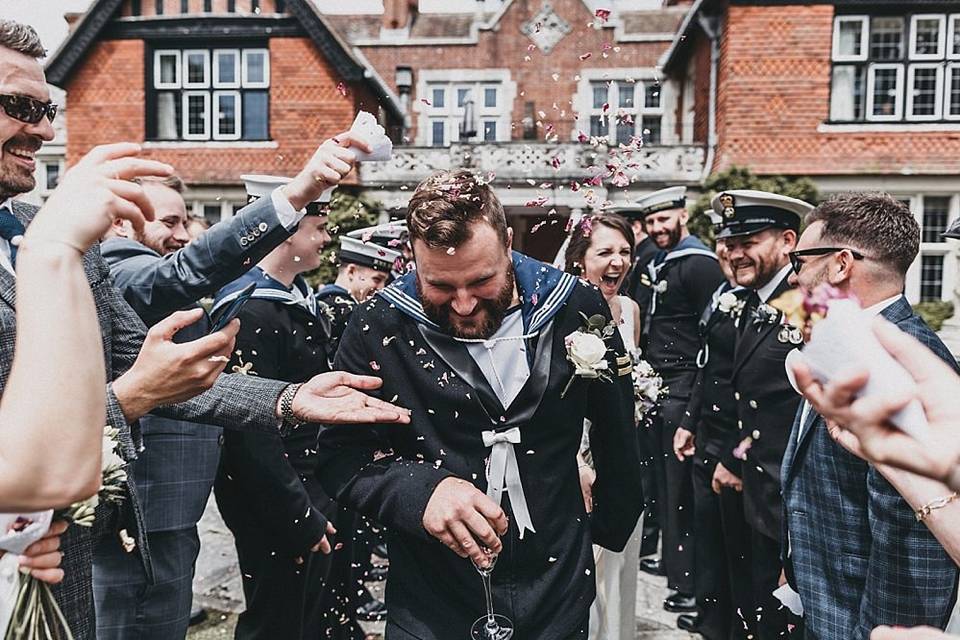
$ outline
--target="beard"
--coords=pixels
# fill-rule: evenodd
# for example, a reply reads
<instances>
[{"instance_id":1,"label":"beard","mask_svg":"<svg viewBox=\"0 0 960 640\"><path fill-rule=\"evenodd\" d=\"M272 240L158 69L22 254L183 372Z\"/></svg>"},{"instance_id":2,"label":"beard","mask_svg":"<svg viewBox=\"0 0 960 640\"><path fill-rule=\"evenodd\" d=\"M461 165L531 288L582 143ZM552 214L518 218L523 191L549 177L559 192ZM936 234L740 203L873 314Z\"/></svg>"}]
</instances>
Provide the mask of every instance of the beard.
<instances>
[{"instance_id":1,"label":"beard","mask_svg":"<svg viewBox=\"0 0 960 640\"><path fill-rule=\"evenodd\" d=\"M19 148L24 148L36 151L42 147L42 141L38 136L22 134L7 140L3 147L3 155L0 167L0 195L8 197L32 191L36 184L33 172L24 167L11 157L7 149L14 147Z\"/></svg>"},{"instance_id":2,"label":"beard","mask_svg":"<svg viewBox=\"0 0 960 640\"><path fill-rule=\"evenodd\" d=\"M653 236L655 242L660 249L670 250L676 247L681 240L682 228L678 221L678 223L675 227L668 229Z\"/></svg>"},{"instance_id":3,"label":"beard","mask_svg":"<svg viewBox=\"0 0 960 640\"><path fill-rule=\"evenodd\" d=\"M513 297L515 279L512 264L507 271L504 285L495 299L479 299L473 313L464 321L458 321L459 316L453 311L451 302L440 305L431 304L422 293L419 276L416 280L417 291L426 315L430 320L437 324L444 333L455 337L469 339L486 339L494 335L501 325L507 311L510 307Z\"/></svg>"}]
</instances>

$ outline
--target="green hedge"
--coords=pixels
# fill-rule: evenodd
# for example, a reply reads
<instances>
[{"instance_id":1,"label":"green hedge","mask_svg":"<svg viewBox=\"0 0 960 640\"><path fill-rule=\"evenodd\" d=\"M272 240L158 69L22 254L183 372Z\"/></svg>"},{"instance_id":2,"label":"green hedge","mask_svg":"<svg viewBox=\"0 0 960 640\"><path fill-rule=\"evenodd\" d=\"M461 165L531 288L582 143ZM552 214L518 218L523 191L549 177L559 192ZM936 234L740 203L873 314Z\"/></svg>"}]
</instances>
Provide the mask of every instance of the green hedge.
<instances>
[{"instance_id":1,"label":"green hedge","mask_svg":"<svg viewBox=\"0 0 960 640\"><path fill-rule=\"evenodd\" d=\"M954 307L952 302L938 301L922 302L917 304L913 307L916 313L921 316L928 325L935 331L940 331L944 321L952 317L954 313Z\"/></svg>"}]
</instances>

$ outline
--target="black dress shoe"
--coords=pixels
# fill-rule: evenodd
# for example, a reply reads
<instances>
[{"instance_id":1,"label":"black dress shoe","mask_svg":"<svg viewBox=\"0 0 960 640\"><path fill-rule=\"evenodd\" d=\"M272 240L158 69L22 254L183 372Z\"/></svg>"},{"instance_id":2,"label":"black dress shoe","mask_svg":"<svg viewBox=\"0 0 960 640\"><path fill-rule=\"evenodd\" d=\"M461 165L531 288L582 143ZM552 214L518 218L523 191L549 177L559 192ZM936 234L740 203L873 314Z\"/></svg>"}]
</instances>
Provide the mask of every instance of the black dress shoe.
<instances>
[{"instance_id":1,"label":"black dress shoe","mask_svg":"<svg viewBox=\"0 0 960 640\"><path fill-rule=\"evenodd\" d=\"M386 544L381 543L373 547L372 552L373 555L382 559L388 559L388 553Z\"/></svg>"},{"instance_id":2,"label":"black dress shoe","mask_svg":"<svg viewBox=\"0 0 960 640\"><path fill-rule=\"evenodd\" d=\"M192 627L198 625L202 623L207 620L208 615L204 608L198 607L191 610L188 626Z\"/></svg>"},{"instance_id":3,"label":"black dress shoe","mask_svg":"<svg viewBox=\"0 0 960 640\"><path fill-rule=\"evenodd\" d=\"M679 629L694 633L698 632L702 621L699 614L681 614L677 620L677 626Z\"/></svg>"},{"instance_id":4,"label":"black dress shoe","mask_svg":"<svg viewBox=\"0 0 960 640\"><path fill-rule=\"evenodd\" d=\"M372 599L357 608L356 615L357 619L361 621L374 622L384 620L387 614L387 608L384 602L376 599Z\"/></svg>"},{"instance_id":5,"label":"black dress shoe","mask_svg":"<svg viewBox=\"0 0 960 640\"><path fill-rule=\"evenodd\" d=\"M639 565L640 570L651 575L658 576L666 576L661 560L657 558L641 558Z\"/></svg>"},{"instance_id":6,"label":"black dress shoe","mask_svg":"<svg viewBox=\"0 0 960 640\"><path fill-rule=\"evenodd\" d=\"M663 609L672 613L689 613L696 611L696 601L694 595L685 594L680 592L676 592L664 599Z\"/></svg>"},{"instance_id":7,"label":"black dress shoe","mask_svg":"<svg viewBox=\"0 0 960 640\"><path fill-rule=\"evenodd\" d=\"M365 581L370 582L381 582L387 580L388 570L388 565L375 565L365 573Z\"/></svg>"}]
</instances>

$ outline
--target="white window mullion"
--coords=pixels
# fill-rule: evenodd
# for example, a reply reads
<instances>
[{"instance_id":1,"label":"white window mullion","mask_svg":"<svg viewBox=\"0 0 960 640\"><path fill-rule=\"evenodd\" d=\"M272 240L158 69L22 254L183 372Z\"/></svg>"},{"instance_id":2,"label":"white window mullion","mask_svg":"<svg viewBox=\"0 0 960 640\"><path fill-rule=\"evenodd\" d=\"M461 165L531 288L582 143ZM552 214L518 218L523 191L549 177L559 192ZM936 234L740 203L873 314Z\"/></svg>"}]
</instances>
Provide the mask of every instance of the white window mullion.
<instances>
[{"instance_id":1,"label":"white window mullion","mask_svg":"<svg viewBox=\"0 0 960 640\"><path fill-rule=\"evenodd\" d=\"M155 50L154 55L153 80L153 88L163 90L177 89L181 88L181 52L178 50ZM164 80L164 60L172 60L172 65L168 63L166 69L173 72L173 78Z\"/></svg>"},{"instance_id":2,"label":"white window mullion","mask_svg":"<svg viewBox=\"0 0 960 640\"><path fill-rule=\"evenodd\" d=\"M239 91L215 91L213 94L213 115L212 119L213 129L213 139L218 140L237 140L241 138L241 124L242 120L241 103L241 95ZM234 107L234 123L233 132L226 131L221 131L222 100L232 98Z\"/></svg>"},{"instance_id":3,"label":"white window mullion","mask_svg":"<svg viewBox=\"0 0 960 640\"><path fill-rule=\"evenodd\" d=\"M869 40L869 17L865 15L854 15L850 16L839 16L835 18L834 25L832 51L832 59L837 62L854 62L867 60ZM859 25L859 35L855 42L855 51L844 51L843 45L845 41L842 36L846 28L850 29L848 25Z\"/></svg>"},{"instance_id":4,"label":"white window mullion","mask_svg":"<svg viewBox=\"0 0 960 640\"><path fill-rule=\"evenodd\" d=\"M940 60L944 58L946 29L945 18L947 17L942 14L919 14L911 16L909 40L909 58L912 60ZM918 26L920 22L930 22L932 21L937 22L937 47L935 52L931 53L917 53L918 43L917 36Z\"/></svg>"},{"instance_id":5,"label":"white window mullion","mask_svg":"<svg viewBox=\"0 0 960 640\"><path fill-rule=\"evenodd\" d=\"M909 65L907 77L906 92L906 119L913 121L940 120L943 112L944 72L942 64L933 64L928 63ZM934 111L930 114L915 114L915 107L916 94L914 85L917 73L921 70L933 70L935 74L935 90L933 106Z\"/></svg>"},{"instance_id":6,"label":"white window mullion","mask_svg":"<svg viewBox=\"0 0 960 640\"><path fill-rule=\"evenodd\" d=\"M182 99L182 136L184 140L206 140L210 138L210 131L211 127L210 118L210 93L206 91L184 91ZM202 102L203 108L201 117L202 131L197 131L192 129L190 119L190 111L191 99L197 97L202 98Z\"/></svg>"},{"instance_id":7,"label":"white window mullion","mask_svg":"<svg viewBox=\"0 0 960 640\"><path fill-rule=\"evenodd\" d=\"M902 119L904 96L904 70L902 64L873 64L868 68L867 87L867 100L866 119L872 121L893 121ZM879 114L874 114L875 100L874 92L877 72L892 69L896 71L896 79L894 93L893 113Z\"/></svg>"}]
</instances>

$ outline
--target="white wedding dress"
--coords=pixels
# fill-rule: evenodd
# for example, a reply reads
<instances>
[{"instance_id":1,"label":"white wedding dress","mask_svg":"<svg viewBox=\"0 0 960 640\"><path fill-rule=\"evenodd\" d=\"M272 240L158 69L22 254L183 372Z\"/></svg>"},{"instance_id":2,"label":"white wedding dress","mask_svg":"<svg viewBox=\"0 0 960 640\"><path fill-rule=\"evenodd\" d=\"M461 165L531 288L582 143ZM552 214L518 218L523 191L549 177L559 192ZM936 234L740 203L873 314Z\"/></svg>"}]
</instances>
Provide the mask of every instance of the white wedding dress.
<instances>
[{"instance_id":1,"label":"white wedding dress","mask_svg":"<svg viewBox=\"0 0 960 640\"><path fill-rule=\"evenodd\" d=\"M596 597L590 609L589 640L636 640L636 601L643 516L641 516L623 552L613 552L595 545L593 549L596 567ZM622 310L619 330L628 354L636 350L634 320L628 297L619 296ZM588 443L588 426L585 426L584 444Z\"/></svg>"}]
</instances>

